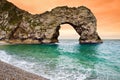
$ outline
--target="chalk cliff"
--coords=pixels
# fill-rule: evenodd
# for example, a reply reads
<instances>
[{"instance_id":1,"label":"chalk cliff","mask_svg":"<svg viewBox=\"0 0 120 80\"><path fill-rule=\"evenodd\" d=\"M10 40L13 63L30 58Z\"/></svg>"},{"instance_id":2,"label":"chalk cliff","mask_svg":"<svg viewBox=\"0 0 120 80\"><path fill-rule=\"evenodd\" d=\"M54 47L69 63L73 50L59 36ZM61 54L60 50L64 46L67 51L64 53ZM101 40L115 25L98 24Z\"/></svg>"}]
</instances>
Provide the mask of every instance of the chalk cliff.
<instances>
[{"instance_id":1,"label":"chalk cliff","mask_svg":"<svg viewBox=\"0 0 120 80\"><path fill-rule=\"evenodd\" d=\"M5 0L0 0L0 41L5 41L9 43L18 44L22 44L47 43L53 43L58 42L59 31L61 23L62 24L70 24L76 31L80 36L79 42L82 43L101 43L102 41L98 35L98 34L96 31L97 23L96 23L97 21L91 10L83 6L77 7L66 7L68 6L57 7L53 9L50 11L45 12L41 14L39 14L33 15L24 10L21 10L11 3Z\"/></svg>"}]
</instances>

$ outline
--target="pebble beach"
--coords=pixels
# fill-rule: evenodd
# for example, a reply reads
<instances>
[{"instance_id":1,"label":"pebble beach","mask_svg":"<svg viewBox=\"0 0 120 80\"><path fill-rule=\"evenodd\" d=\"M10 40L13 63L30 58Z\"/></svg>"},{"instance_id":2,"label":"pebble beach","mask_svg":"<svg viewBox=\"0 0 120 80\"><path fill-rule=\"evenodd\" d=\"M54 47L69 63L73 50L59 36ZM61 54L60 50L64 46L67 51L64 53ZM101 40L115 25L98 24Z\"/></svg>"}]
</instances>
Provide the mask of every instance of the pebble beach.
<instances>
[{"instance_id":1,"label":"pebble beach","mask_svg":"<svg viewBox=\"0 0 120 80\"><path fill-rule=\"evenodd\" d=\"M40 76L36 75L32 73L30 73L21 69L16 67L4 62L0 61L0 80L49 80L47 79L46 79Z\"/></svg>"}]
</instances>

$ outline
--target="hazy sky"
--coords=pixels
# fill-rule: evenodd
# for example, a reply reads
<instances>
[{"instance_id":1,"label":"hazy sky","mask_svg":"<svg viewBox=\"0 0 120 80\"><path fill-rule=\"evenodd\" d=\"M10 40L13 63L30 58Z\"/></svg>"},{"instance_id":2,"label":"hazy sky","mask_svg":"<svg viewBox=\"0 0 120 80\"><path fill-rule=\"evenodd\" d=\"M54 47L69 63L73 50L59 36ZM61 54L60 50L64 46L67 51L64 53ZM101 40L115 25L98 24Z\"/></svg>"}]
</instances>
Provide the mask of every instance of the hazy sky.
<instances>
[{"instance_id":1,"label":"hazy sky","mask_svg":"<svg viewBox=\"0 0 120 80\"><path fill-rule=\"evenodd\" d=\"M64 6L66 5L72 7L77 7L83 5L87 7L93 11L91 12L93 12L97 19L97 24L98 24L97 26L98 32L102 39L103 38L119 38L120 40L120 0L103 0L105 1L99 0L7 0L12 2L20 8L25 10L33 14L34 14L38 13L36 14L42 13L46 11L50 10L55 7L60 6ZM71 26L67 25L63 25L62 30L61 28L60 32L62 31L61 35L64 35L70 37L77 35L75 34L75 30L73 30ZM67 33L67 34L65 33L66 31Z\"/></svg>"}]
</instances>

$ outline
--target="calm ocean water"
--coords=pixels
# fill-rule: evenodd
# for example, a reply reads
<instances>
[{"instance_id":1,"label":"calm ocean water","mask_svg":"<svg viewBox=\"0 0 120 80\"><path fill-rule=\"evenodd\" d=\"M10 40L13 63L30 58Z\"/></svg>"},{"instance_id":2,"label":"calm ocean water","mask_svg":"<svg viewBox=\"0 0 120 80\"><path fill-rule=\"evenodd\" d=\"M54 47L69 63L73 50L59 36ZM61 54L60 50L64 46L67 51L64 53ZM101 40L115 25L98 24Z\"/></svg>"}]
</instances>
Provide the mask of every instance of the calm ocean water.
<instances>
[{"instance_id":1,"label":"calm ocean water","mask_svg":"<svg viewBox=\"0 0 120 80\"><path fill-rule=\"evenodd\" d=\"M44 44L38 45L40 44L34 45L1 45L0 48L0 60L1 60L16 66L28 71L42 76L47 78L51 80L120 80L120 40L104 40L104 43L100 44L85 44L80 45L77 40L61 40L60 43L54 44Z\"/></svg>"}]
</instances>

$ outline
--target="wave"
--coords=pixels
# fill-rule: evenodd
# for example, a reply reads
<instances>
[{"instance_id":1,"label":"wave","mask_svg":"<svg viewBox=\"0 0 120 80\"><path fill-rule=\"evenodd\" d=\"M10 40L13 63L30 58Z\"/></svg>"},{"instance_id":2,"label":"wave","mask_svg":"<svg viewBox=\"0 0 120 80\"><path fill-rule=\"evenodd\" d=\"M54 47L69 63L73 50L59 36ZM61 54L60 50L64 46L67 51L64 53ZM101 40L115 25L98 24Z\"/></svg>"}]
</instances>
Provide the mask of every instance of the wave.
<instances>
[{"instance_id":1,"label":"wave","mask_svg":"<svg viewBox=\"0 0 120 80\"><path fill-rule=\"evenodd\" d=\"M51 70L52 67L48 67L51 65L51 61L53 64L53 61L49 60L47 60L44 62L41 61L41 62L34 61L32 62L24 60L21 58L21 61L20 58L17 57L19 56L11 55L2 50L0 50L0 60L15 66L27 71L38 75L42 76L51 80L82 80L86 79L86 78L88 74L89 73L83 74L79 71L74 72L74 71L71 72L70 68L69 70L66 70L67 66L66 68L65 63L64 65L60 63L61 64L57 63L59 65L57 65L55 70ZM71 69L73 69L71 68L75 65L73 64L70 65ZM69 73L70 71L71 73Z\"/></svg>"},{"instance_id":2,"label":"wave","mask_svg":"<svg viewBox=\"0 0 120 80\"><path fill-rule=\"evenodd\" d=\"M0 60L5 62L9 63L10 59L11 61L12 56L7 54L5 51L0 50Z\"/></svg>"}]
</instances>

